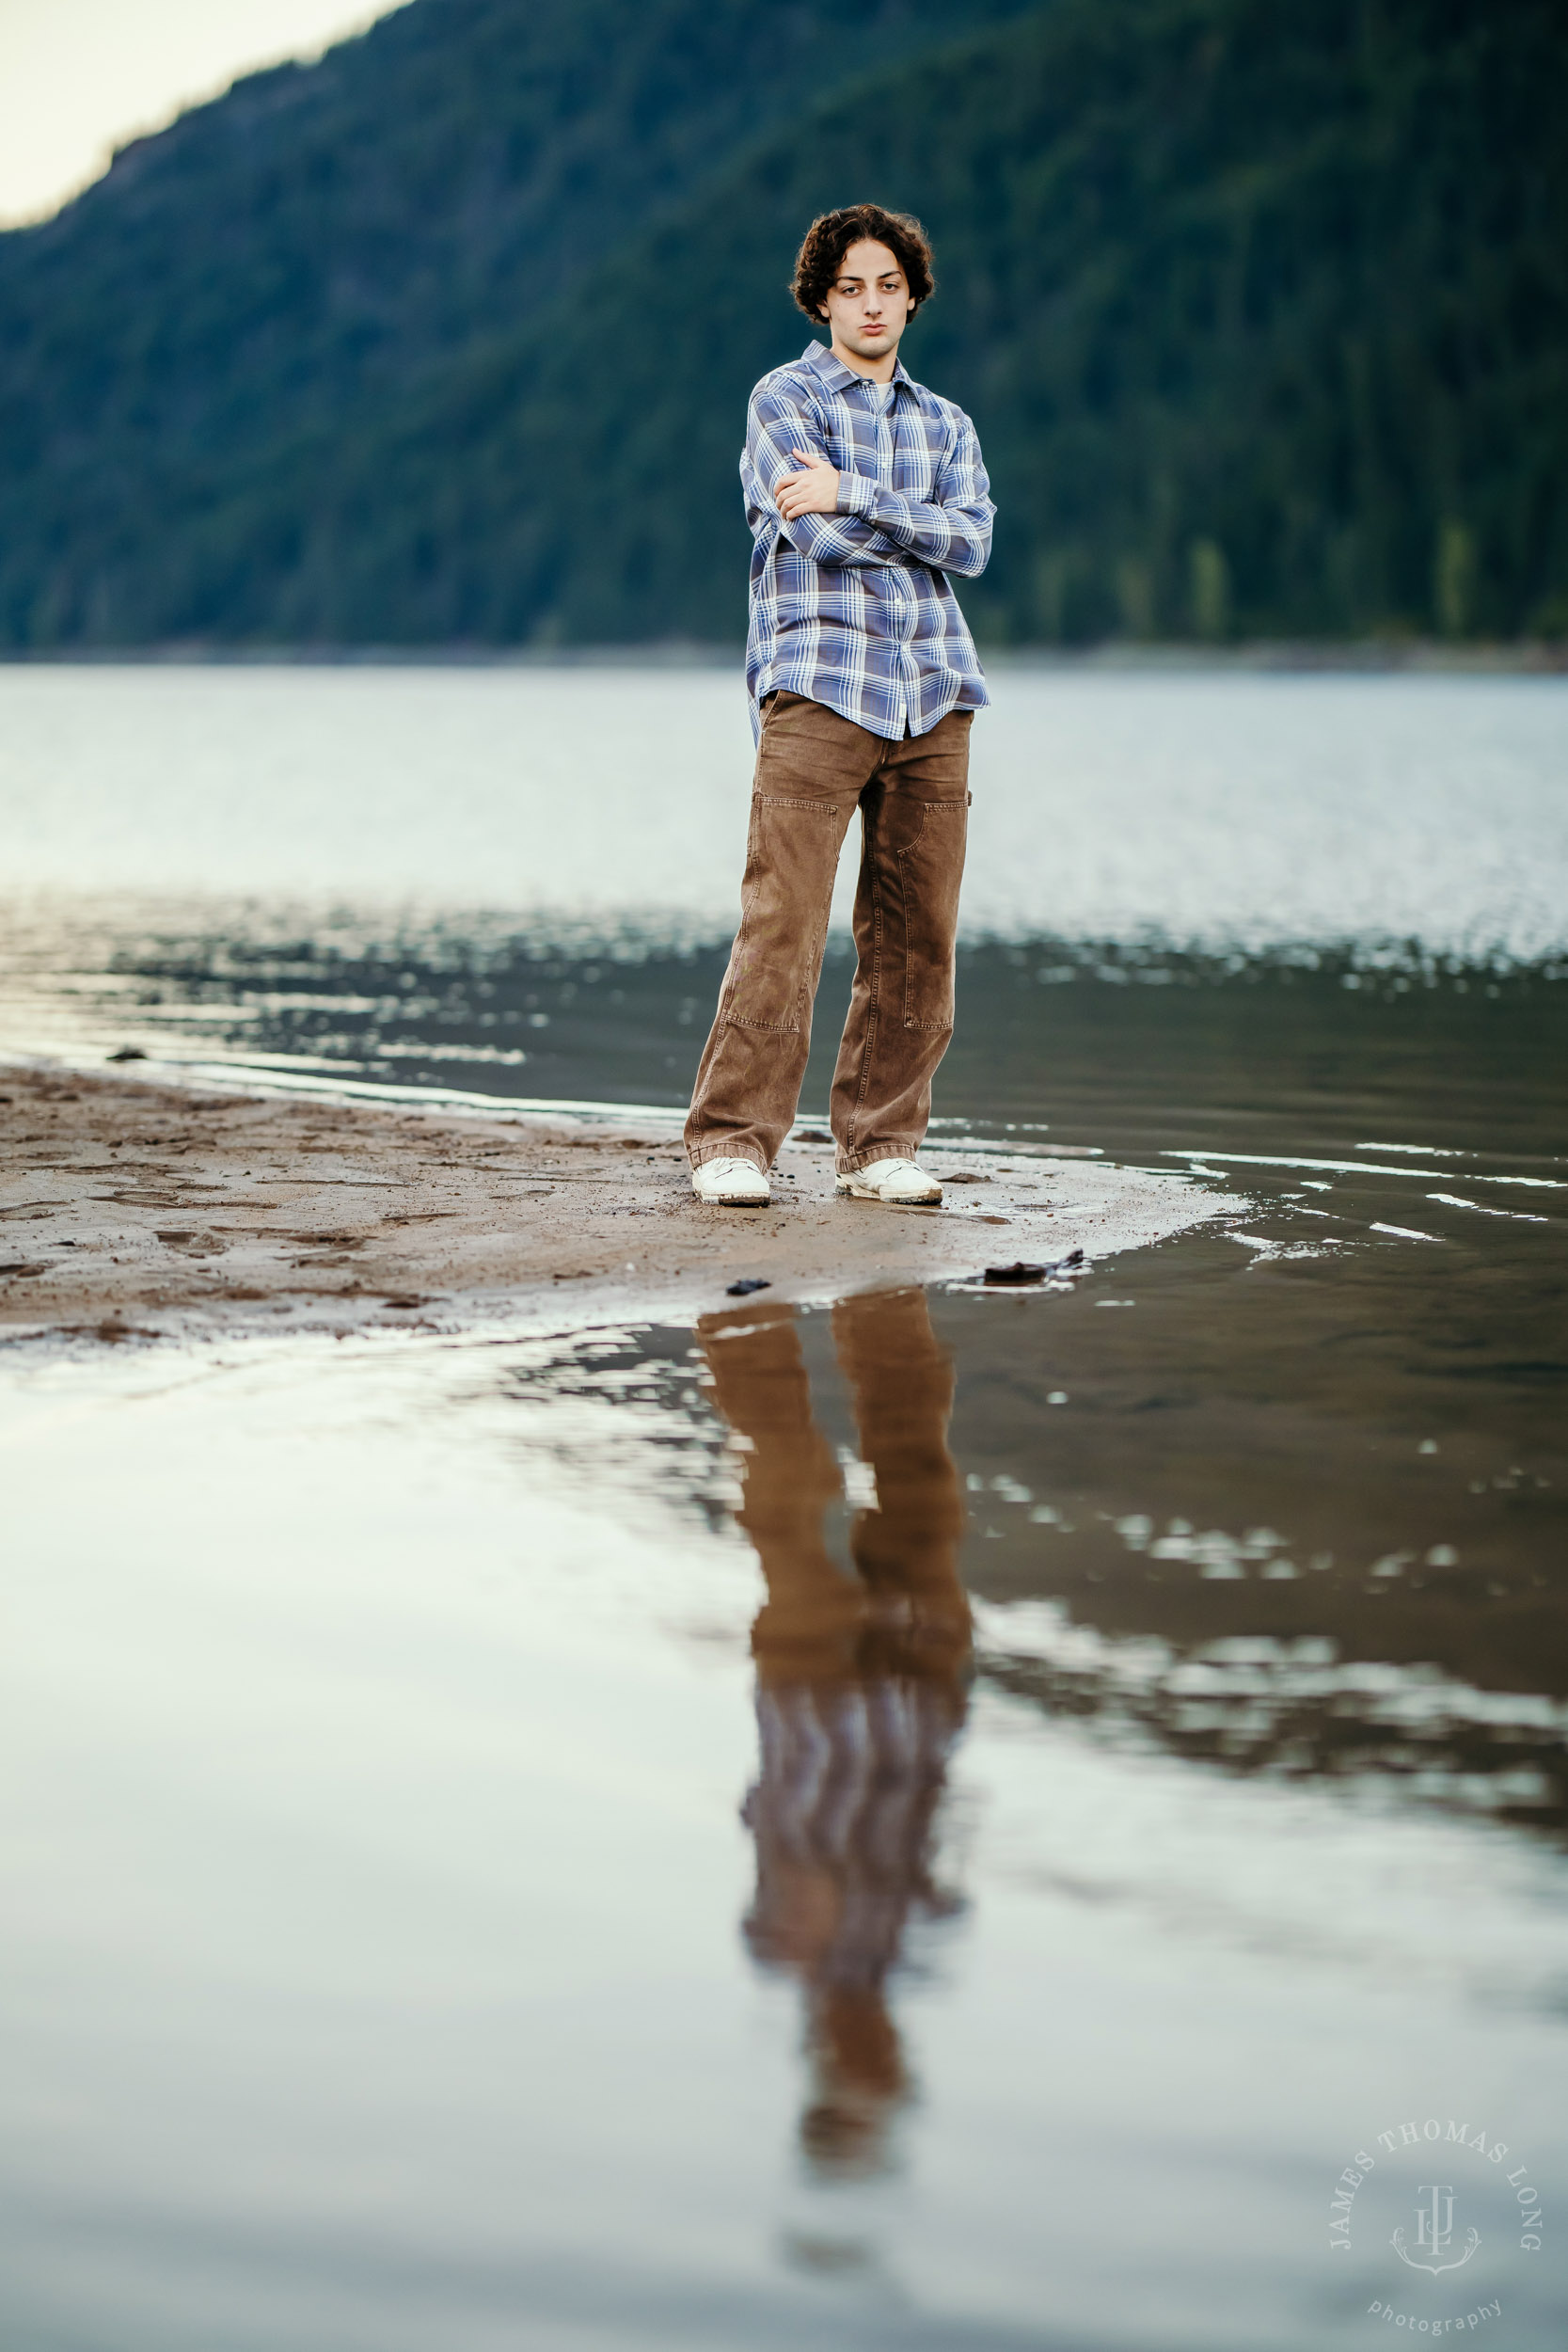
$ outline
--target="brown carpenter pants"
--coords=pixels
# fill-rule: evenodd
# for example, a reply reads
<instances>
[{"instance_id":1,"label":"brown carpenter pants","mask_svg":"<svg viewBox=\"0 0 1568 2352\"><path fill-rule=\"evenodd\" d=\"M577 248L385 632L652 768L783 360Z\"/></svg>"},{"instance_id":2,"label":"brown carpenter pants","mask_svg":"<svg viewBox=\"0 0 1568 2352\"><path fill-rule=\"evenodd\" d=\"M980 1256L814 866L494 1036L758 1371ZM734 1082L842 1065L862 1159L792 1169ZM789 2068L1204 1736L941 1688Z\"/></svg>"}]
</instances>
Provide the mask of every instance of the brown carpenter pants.
<instances>
[{"instance_id":1,"label":"brown carpenter pants","mask_svg":"<svg viewBox=\"0 0 1568 2352\"><path fill-rule=\"evenodd\" d=\"M928 1123L932 1077L953 1032L956 929L967 829L970 710L955 710L924 736L890 741L805 697L780 691L763 707L740 919L713 1027L699 1068L684 1137L690 1163L732 1155L768 1169L793 1123L809 1053L812 1011L822 963L834 876L851 815L862 811L863 849L853 923L858 966L831 1094L831 1120L840 1174L886 1157L915 1157Z\"/></svg>"}]
</instances>

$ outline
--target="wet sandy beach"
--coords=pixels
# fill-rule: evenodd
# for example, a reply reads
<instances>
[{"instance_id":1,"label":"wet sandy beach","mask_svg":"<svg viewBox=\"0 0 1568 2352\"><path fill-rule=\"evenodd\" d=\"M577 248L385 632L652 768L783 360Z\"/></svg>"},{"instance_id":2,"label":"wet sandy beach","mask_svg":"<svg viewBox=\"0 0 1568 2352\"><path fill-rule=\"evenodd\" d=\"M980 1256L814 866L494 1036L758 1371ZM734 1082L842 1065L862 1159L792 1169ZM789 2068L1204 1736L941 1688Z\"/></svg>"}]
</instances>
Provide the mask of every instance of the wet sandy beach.
<instances>
[{"instance_id":1,"label":"wet sandy beach","mask_svg":"<svg viewBox=\"0 0 1568 2352\"><path fill-rule=\"evenodd\" d=\"M1055 1261L1079 1248L1092 1260L1162 1240L1236 1207L1183 1178L1043 1154L947 1146L926 1155L948 1188L942 1210L896 1212L834 1199L831 1146L793 1142L781 1156L768 1211L719 1211L694 1201L677 1138L631 1127L185 1090L139 1079L27 1066L1 1070L0 1326L9 1333L115 1340L258 1328L455 1327L482 1318L611 1312L700 1312L737 1279L763 1279L786 1298L821 1299L887 1283L979 1276L989 1262Z\"/></svg>"}]
</instances>

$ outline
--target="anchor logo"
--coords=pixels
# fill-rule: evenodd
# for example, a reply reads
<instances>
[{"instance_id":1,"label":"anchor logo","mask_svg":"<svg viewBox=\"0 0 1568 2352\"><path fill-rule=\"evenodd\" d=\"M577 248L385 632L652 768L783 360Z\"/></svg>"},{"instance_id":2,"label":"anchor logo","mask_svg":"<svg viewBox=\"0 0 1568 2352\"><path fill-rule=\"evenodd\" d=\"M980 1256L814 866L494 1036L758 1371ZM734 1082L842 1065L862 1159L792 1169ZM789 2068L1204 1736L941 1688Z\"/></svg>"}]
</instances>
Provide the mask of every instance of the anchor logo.
<instances>
[{"instance_id":1,"label":"anchor logo","mask_svg":"<svg viewBox=\"0 0 1568 2352\"><path fill-rule=\"evenodd\" d=\"M1435 2276L1463 2266L1472 2258L1480 2244L1480 2233L1473 2227L1467 2231L1465 2250L1450 2261L1423 2261L1418 2258L1421 2252L1441 2256L1451 2252L1452 2245L1454 2193L1451 2185L1418 2185L1418 2194L1431 2200L1428 2205L1416 2208L1418 2255L1407 2250L1405 2232L1402 2227L1394 2233L1391 2243L1404 2263Z\"/></svg>"}]
</instances>

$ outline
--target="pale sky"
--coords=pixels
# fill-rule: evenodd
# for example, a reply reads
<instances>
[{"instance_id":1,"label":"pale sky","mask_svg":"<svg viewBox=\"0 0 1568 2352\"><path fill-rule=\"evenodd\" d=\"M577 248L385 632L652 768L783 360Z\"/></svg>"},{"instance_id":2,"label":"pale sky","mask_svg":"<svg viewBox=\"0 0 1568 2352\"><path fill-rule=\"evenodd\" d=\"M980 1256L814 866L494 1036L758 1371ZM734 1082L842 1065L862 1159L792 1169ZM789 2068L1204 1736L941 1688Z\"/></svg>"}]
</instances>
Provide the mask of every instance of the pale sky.
<instances>
[{"instance_id":1,"label":"pale sky","mask_svg":"<svg viewBox=\"0 0 1568 2352\"><path fill-rule=\"evenodd\" d=\"M140 133L163 127L189 103L216 95L244 72L290 57L314 56L345 34L361 29L403 0L0 0L0 227L44 216L104 170L112 149Z\"/></svg>"}]
</instances>

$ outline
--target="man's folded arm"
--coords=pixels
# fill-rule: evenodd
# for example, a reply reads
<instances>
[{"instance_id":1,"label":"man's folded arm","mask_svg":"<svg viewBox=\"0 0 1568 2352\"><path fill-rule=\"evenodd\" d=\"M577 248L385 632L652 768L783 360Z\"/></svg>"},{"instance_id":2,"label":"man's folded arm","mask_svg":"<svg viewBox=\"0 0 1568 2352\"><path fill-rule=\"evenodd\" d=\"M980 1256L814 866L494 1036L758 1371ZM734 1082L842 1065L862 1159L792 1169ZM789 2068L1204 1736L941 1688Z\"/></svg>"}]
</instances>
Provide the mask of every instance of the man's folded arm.
<instances>
[{"instance_id":1,"label":"man's folded arm","mask_svg":"<svg viewBox=\"0 0 1568 2352\"><path fill-rule=\"evenodd\" d=\"M840 503L847 513L875 525L881 537L929 567L974 578L985 570L990 550L994 506L989 496L989 482L973 425L964 418L957 446L939 470L931 501L919 501L884 487L867 477L844 473L840 481Z\"/></svg>"},{"instance_id":2,"label":"man's folded arm","mask_svg":"<svg viewBox=\"0 0 1568 2352\"><path fill-rule=\"evenodd\" d=\"M786 520L775 502L778 485L787 476L800 471L801 460L796 451L821 455L819 429L801 407L776 391L753 397L749 412L746 448L740 468L753 534L765 520L772 523L791 547L818 563L864 566L906 562L908 548L875 524L850 513L809 513ZM841 497L850 477L841 474Z\"/></svg>"}]
</instances>

